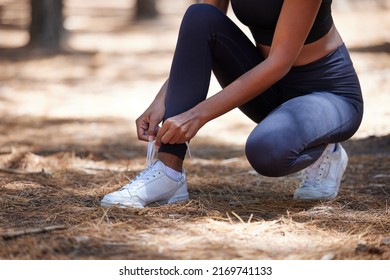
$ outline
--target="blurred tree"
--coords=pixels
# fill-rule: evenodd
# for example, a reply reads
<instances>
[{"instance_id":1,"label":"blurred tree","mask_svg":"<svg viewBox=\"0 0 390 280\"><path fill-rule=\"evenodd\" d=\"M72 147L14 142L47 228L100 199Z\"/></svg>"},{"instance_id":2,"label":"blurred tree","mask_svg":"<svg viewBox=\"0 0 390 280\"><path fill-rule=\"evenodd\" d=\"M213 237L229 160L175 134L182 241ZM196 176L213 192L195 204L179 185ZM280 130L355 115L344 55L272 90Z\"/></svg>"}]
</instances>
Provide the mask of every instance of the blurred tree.
<instances>
[{"instance_id":1,"label":"blurred tree","mask_svg":"<svg viewBox=\"0 0 390 280\"><path fill-rule=\"evenodd\" d=\"M31 22L29 28L30 39L28 46L35 48L48 50L55 51L60 50L63 42L64 31L63 22L64 21L63 14L63 0L30 0L31 10Z\"/></svg>"},{"instance_id":2,"label":"blurred tree","mask_svg":"<svg viewBox=\"0 0 390 280\"><path fill-rule=\"evenodd\" d=\"M136 19L152 19L157 17L159 13L158 12L156 4L157 0L137 0L136 5Z\"/></svg>"}]
</instances>

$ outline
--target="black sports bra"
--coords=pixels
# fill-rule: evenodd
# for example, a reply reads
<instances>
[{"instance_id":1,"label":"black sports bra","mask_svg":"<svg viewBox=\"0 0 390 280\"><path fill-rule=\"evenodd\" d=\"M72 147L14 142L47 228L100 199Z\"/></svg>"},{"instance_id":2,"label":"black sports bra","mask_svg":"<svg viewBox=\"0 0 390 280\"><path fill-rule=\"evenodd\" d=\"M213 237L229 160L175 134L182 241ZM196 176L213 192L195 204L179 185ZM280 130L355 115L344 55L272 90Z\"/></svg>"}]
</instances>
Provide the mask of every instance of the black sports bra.
<instances>
[{"instance_id":1,"label":"black sports bra","mask_svg":"<svg viewBox=\"0 0 390 280\"><path fill-rule=\"evenodd\" d=\"M249 28L256 42L262 44L271 46L273 37L278 19L284 0L231 0L232 7L235 14L240 21ZM323 0L312 28L305 42L307 44L314 42L326 35L332 27L333 21L331 13L331 8L332 0Z\"/></svg>"}]
</instances>

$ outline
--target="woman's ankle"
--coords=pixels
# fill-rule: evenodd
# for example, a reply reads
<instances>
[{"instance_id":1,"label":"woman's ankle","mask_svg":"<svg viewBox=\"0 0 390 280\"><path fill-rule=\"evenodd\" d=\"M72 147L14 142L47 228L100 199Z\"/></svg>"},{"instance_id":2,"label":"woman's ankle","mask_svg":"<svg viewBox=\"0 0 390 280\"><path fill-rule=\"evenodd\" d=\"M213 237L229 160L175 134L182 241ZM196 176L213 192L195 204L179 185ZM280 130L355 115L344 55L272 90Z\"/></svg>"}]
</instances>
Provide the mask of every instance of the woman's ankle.
<instances>
[{"instance_id":1,"label":"woman's ankle","mask_svg":"<svg viewBox=\"0 0 390 280\"><path fill-rule=\"evenodd\" d=\"M174 155L167 153L161 152L157 154L157 159L164 163L167 166L174 170L179 171L177 172L182 172L183 166L183 160L175 155Z\"/></svg>"}]
</instances>

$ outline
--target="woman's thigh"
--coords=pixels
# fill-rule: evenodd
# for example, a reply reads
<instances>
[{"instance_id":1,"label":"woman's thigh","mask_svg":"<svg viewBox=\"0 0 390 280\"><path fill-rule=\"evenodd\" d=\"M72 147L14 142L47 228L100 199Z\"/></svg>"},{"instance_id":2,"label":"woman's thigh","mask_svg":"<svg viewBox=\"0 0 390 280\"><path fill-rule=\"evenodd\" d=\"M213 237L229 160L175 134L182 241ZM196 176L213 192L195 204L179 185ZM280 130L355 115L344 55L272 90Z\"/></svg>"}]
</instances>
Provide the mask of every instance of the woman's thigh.
<instances>
[{"instance_id":1,"label":"woman's thigh","mask_svg":"<svg viewBox=\"0 0 390 280\"><path fill-rule=\"evenodd\" d=\"M181 26L169 77L169 81L166 99L166 109L164 121L168 118L179 114L188 110L204 100L207 96L211 74L212 70L222 87L226 86L261 62L263 59L259 51L254 44L232 20L214 6L206 4L195 4L190 7L185 14ZM270 112L279 105L276 101L279 97L270 89L239 108L255 122L260 121ZM160 152L167 152L184 158L186 148L184 144L171 145L165 144L160 147Z\"/></svg>"},{"instance_id":2,"label":"woman's thigh","mask_svg":"<svg viewBox=\"0 0 390 280\"><path fill-rule=\"evenodd\" d=\"M172 116L187 110L206 98L210 77L211 70L223 89L239 77L253 68L264 60L260 52L252 40L226 15L214 6L206 4L195 4L190 7L185 14L180 29L179 36L171 69L167 98L167 112L165 118ZM257 123L281 103L281 99L273 87L252 100L240 107L245 114Z\"/></svg>"},{"instance_id":3,"label":"woman's thigh","mask_svg":"<svg viewBox=\"0 0 390 280\"><path fill-rule=\"evenodd\" d=\"M302 170L313 163L319 158L327 144L345 141L351 137L357 130L361 122L361 113L355 105L346 98L329 93L323 92L318 92L294 98L284 103L272 112L261 122L257 125L248 138L246 148L246 152L248 159L254 168L261 174L271 176L282 176Z\"/></svg>"}]
</instances>

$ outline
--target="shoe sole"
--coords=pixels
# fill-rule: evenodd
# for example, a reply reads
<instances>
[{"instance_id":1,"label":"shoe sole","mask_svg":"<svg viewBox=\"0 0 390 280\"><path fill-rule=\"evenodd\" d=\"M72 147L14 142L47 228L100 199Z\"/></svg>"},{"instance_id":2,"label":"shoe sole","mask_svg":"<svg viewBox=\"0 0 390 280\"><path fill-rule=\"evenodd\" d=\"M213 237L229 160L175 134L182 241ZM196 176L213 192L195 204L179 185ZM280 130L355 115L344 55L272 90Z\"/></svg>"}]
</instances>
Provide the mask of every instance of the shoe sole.
<instances>
[{"instance_id":1,"label":"shoe sole","mask_svg":"<svg viewBox=\"0 0 390 280\"><path fill-rule=\"evenodd\" d=\"M189 197L188 192L187 194L174 196L167 200L153 201L148 203L144 206L139 203L126 204L120 203L112 203L101 201L101 206L105 208L111 207L126 208L143 208L148 205L155 203L159 205L163 205L177 203L185 201L189 199Z\"/></svg>"},{"instance_id":2,"label":"shoe sole","mask_svg":"<svg viewBox=\"0 0 390 280\"><path fill-rule=\"evenodd\" d=\"M157 204L162 205L177 203L185 201L189 199L189 197L188 192L187 194L174 196L168 200L164 200L156 201Z\"/></svg>"},{"instance_id":3,"label":"shoe sole","mask_svg":"<svg viewBox=\"0 0 390 280\"><path fill-rule=\"evenodd\" d=\"M133 204L131 205L127 205L119 203L113 204L115 203L109 203L101 202L101 207L106 208L112 207L125 208L145 208L141 205L137 205Z\"/></svg>"}]
</instances>

